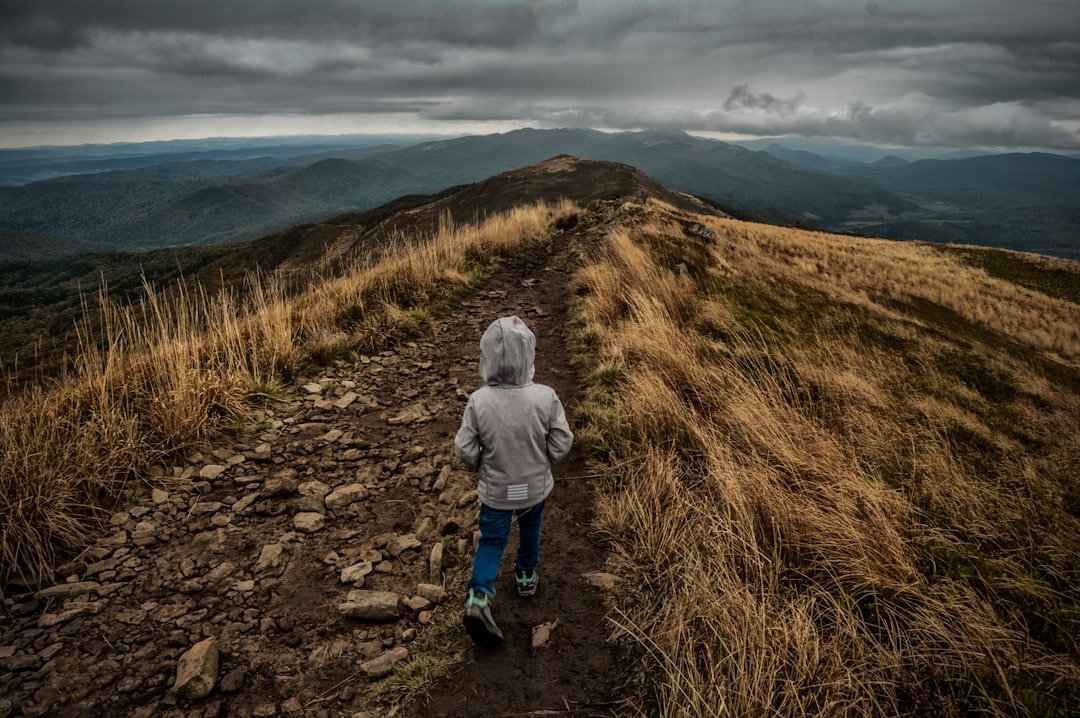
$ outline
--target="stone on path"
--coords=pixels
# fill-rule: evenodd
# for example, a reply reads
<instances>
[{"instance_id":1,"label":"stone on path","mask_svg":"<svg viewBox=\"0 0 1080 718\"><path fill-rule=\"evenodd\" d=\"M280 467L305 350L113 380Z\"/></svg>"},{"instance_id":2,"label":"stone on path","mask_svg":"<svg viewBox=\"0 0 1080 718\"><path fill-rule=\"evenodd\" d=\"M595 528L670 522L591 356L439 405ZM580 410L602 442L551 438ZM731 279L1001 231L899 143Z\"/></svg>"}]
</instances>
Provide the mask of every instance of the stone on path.
<instances>
[{"instance_id":1,"label":"stone on path","mask_svg":"<svg viewBox=\"0 0 1080 718\"><path fill-rule=\"evenodd\" d=\"M407 648L402 645L391 650L379 657L361 664L360 668L363 673L369 677L374 678L382 677L390 673L398 662L409 657L409 652Z\"/></svg>"},{"instance_id":2,"label":"stone on path","mask_svg":"<svg viewBox=\"0 0 1080 718\"><path fill-rule=\"evenodd\" d=\"M285 469L274 474L266 480L260 490L259 494L261 498L270 498L287 495L296 491L298 487L298 483L296 478L297 474L296 469Z\"/></svg>"},{"instance_id":3,"label":"stone on path","mask_svg":"<svg viewBox=\"0 0 1080 718\"><path fill-rule=\"evenodd\" d=\"M421 583L417 585L416 594L435 604L440 604L445 600L447 593L445 589L440 585Z\"/></svg>"},{"instance_id":4,"label":"stone on path","mask_svg":"<svg viewBox=\"0 0 1080 718\"><path fill-rule=\"evenodd\" d=\"M443 571L443 562L444 544L440 542L436 542L432 547L429 558L429 580L435 583L441 584Z\"/></svg>"},{"instance_id":5,"label":"stone on path","mask_svg":"<svg viewBox=\"0 0 1080 718\"><path fill-rule=\"evenodd\" d=\"M603 572L589 572L581 574L582 579L591 585L602 590L613 590L618 581L618 577L612 574Z\"/></svg>"},{"instance_id":6,"label":"stone on path","mask_svg":"<svg viewBox=\"0 0 1080 718\"><path fill-rule=\"evenodd\" d=\"M219 655L217 641L212 637L199 642L182 655L178 663L174 689L178 696L191 700L202 698L209 694L216 683L219 664Z\"/></svg>"},{"instance_id":7,"label":"stone on path","mask_svg":"<svg viewBox=\"0 0 1080 718\"><path fill-rule=\"evenodd\" d=\"M100 585L99 583L91 581L78 582L58 584L41 590L36 593L34 597L39 601L57 599L66 599L88 593L96 592Z\"/></svg>"},{"instance_id":8,"label":"stone on path","mask_svg":"<svg viewBox=\"0 0 1080 718\"><path fill-rule=\"evenodd\" d=\"M542 623L532 628L531 643L532 648L540 648L547 644L550 640L551 634L558 624L558 618L555 621Z\"/></svg>"},{"instance_id":9,"label":"stone on path","mask_svg":"<svg viewBox=\"0 0 1080 718\"><path fill-rule=\"evenodd\" d=\"M418 548L422 546L421 542L411 533L391 538L387 543L387 552L392 556L396 558L406 550Z\"/></svg>"},{"instance_id":10,"label":"stone on path","mask_svg":"<svg viewBox=\"0 0 1080 718\"><path fill-rule=\"evenodd\" d=\"M345 409L358 398L358 394L350 391L345 394L336 401L334 402L334 406L339 409Z\"/></svg>"},{"instance_id":11,"label":"stone on path","mask_svg":"<svg viewBox=\"0 0 1080 718\"><path fill-rule=\"evenodd\" d=\"M352 565L344 569L339 577L342 583L355 583L363 581L373 570L373 566L371 562L367 561L362 562Z\"/></svg>"},{"instance_id":12,"label":"stone on path","mask_svg":"<svg viewBox=\"0 0 1080 718\"><path fill-rule=\"evenodd\" d=\"M210 480L214 480L220 477L220 476L228 467L224 465L216 464L208 464L201 468L198 475L202 478Z\"/></svg>"},{"instance_id":13,"label":"stone on path","mask_svg":"<svg viewBox=\"0 0 1080 718\"><path fill-rule=\"evenodd\" d=\"M311 533L325 528L326 519L321 513L315 512L302 512L295 515L292 523L297 530L307 533Z\"/></svg>"},{"instance_id":14,"label":"stone on path","mask_svg":"<svg viewBox=\"0 0 1080 718\"><path fill-rule=\"evenodd\" d=\"M286 547L282 544L277 543L273 544L264 545L254 571L258 574L272 576L279 576L283 571L288 559L286 552Z\"/></svg>"},{"instance_id":15,"label":"stone on path","mask_svg":"<svg viewBox=\"0 0 1080 718\"><path fill-rule=\"evenodd\" d=\"M369 492L367 488L361 484L350 484L339 488L328 494L325 498L325 504L328 509L337 509L368 498Z\"/></svg>"},{"instance_id":16,"label":"stone on path","mask_svg":"<svg viewBox=\"0 0 1080 718\"><path fill-rule=\"evenodd\" d=\"M366 590L355 590L349 592L345 603L339 605L339 610L342 615L348 617L376 621L396 620L402 616L402 603L399 595L391 592Z\"/></svg>"}]
</instances>

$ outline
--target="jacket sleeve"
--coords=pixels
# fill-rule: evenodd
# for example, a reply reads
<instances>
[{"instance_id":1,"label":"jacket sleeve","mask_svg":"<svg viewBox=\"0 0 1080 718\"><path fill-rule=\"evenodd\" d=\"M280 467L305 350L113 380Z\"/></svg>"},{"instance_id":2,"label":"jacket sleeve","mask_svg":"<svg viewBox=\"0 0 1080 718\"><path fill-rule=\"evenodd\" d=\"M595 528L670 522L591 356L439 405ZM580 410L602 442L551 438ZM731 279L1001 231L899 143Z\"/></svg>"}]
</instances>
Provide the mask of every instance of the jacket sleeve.
<instances>
[{"instance_id":1,"label":"jacket sleeve","mask_svg":"<svg viewBox=\"0 0 1080 718\"><path fill-rule=\"evenodd\" d=\"M568 454L572 446L574 438L567 421L563 406L557 395L554 395L546 440L547 444L547 455L552 463L557 462Z\"/></svg>"},{"instance_id":2,"label":"jacket sleeve","mask_svg":"<svg viewBox=\"0 0 1080 718\"><path fill-rule=\"evenodd\" d=\"M464 411L461 424L454 441L455 452L458 458L471 470L477 470L481 459L482 447L480 443L478 426L475 409L471 397Z\"/></svg>"}]
</instances>

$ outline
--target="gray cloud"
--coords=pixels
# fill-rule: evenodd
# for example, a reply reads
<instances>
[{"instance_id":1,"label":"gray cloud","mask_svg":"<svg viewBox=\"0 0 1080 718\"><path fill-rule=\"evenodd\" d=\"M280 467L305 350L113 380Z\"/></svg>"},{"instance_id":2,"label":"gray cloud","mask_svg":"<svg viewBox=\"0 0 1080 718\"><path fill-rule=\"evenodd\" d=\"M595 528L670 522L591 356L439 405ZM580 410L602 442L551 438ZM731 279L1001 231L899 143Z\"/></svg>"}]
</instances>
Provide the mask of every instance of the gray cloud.
<instances>
[{"instance_id":1,"label":"gray cloud","mask_svg":"<svg viewBox=\"0 0 1080 718\"><path fill-rule=\"evenodd\" d=\"M8 124L215 114L406 114L432 129L459 120L631 128L653 126L718 133L823 135L902 145L1080 147L1080 42L1073 37L1080 26L1080 3L1062 0L1024 3L995 0L827 0L723 0L716 2L589 0L369 0L229 0L109 0L0 0L0 144Z\"/></svg>"},{"instance_id":2,"label":"gray cloud","mask_svg":"<svg viewBox=\"0 0 1080 718\"><path fill-rule=\"evenodd\" d=\"M805 95L801 93L797 97L786 99L780 99L768 93L753 93L747 84L741 84L733 88L723 106L724 110L729 111L744 109L761 110L767 113L776 113L784 116L788 116L795 112L805 99Z\"/></svg>"}]
</instances>

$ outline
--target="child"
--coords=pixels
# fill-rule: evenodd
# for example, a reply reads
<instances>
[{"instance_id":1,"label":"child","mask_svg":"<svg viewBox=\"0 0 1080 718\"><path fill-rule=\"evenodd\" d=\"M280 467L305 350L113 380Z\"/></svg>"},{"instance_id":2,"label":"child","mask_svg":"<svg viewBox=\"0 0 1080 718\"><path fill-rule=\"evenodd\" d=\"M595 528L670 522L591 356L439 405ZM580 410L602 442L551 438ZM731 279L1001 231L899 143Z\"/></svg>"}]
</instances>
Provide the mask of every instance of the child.
<instances>
[{"instance_id":1,"label":"child","mask_svg":"<svg viewBox=\"0 0 1080 718\"><path fill-rule=\"evenodd\" d=\"M520 318L512 316L496 319L481 336L479 372L486 385L470 395L455 442L456 455L472 470L478 470L481 538L475 555L465 608L464 625L475 643L482 646L496 646L504 639L490 612L495 590L493 584L507 543L513 516L518 516L519 544L515 568L518 595L531 596L537 591L540 534L543 506L553 487L551 464L567 455L574 440L561 403L553 388L533 382L536 337Z\"/></svg>"}]
</instances>

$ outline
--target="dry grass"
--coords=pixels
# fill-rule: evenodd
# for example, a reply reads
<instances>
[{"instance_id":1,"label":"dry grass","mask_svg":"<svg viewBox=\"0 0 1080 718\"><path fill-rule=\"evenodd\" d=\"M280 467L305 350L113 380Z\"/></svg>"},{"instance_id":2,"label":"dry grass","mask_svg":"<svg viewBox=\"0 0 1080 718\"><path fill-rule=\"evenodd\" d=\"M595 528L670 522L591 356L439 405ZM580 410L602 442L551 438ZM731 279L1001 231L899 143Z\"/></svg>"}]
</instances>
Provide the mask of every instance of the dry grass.
<instances>
[{"instance_id":1,"label":"dry grass","mask_svg":"<svg viewBox=\"0 0 1080 718\"><path fill-rule=\"evenodd\" d=\"M554 219L572 207L542 205L520 208L475 225L455 226L448 216L432 236L401 239L372 262L359 257L343 275L332 279L313 278L305 291L287 294L276 277L253 277L243 299L228 291L215 296L178 287L164 293L147 286L146 299L132 308L109 307L100 326L82 326L82 347L72 374L48 387L36 387L3 400L0 448L0 585L14 573L42 574L62 555L80 547L96 529L100 517L144 481L150 466L204 441L230 423L238 423L261 397L279 395L301 368L381 345L405 334L426 328L437 308L490 269L490 263L525 243L544 239Z\"/></svg>"},{"instance_id":2,"label":"dry grass","mask_svg":"<svg viewBox=\"0 0 1080 718\"><path fill-rule=\"evenodd\" d=\"M579 336L591 373L580 436L603 465L609 487L598 507L599 525L613 540L613 567L636 587L619 601L617 624L641 645L649 710L660 715L694 715L1069 714L1080 695L1080 523L1074 478L1080 446L1080 317L1077 306L999 281L927 247L701 219L717 231L718 239L705 249L654 205L644 209L654 220L609 234L606 257L577 275ZM692 276L679 278L670 268L684 256Z\"/></svg>"}]
</instances>

